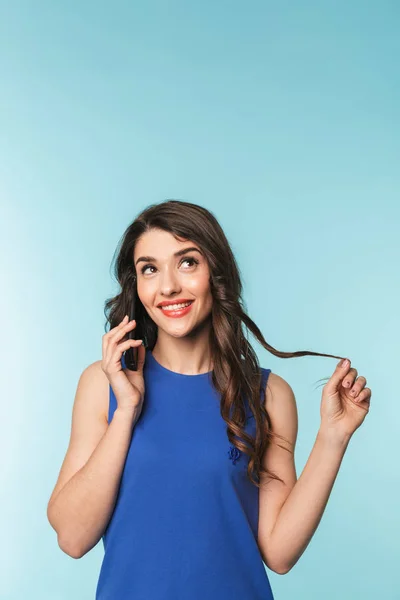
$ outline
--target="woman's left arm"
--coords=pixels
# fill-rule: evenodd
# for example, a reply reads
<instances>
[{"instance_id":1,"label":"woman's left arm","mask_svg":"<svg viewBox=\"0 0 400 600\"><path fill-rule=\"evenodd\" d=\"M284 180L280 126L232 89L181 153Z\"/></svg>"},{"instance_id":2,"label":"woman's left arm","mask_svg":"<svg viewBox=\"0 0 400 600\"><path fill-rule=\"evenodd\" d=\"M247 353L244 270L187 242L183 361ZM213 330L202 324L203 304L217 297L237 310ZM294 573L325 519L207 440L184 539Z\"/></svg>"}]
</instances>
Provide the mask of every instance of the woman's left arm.
<instances>
[{"instance_id":1,"label":"woman's left arm","mask_svg":"<svg viewBox=\"0 0 400 600\"><path fill-rule=\"evenodd\" d=\"M280 574L286 574L297 562L307 547L318 526L323 514L350 438L336 438L321 428L318 433L312 451L302 472L280 510L275 524L268 541L270 553L274 556L277 564L282 565L279 571Z\"/></svg>"},{"instance_id":2,"label":"woman's left arm","mask_svg":"<svg viewBox=\"0 0 400 600\"><path fill-rule=\"evenodd\" d=\"M304 552L317 528L323 514L348 444L355 430L360 426L369 410L371 390L365 387L366 377L357 377L357 369L350 368L350 361L346 364L341 360L324 388L321 403L321 424L312 450L300 477L294 482L281 505L273 526L269 529L268 539L264 540L262 546L268 549L268 555L273 558L273 565L279 565L279 574L285 574L294 566Z\"/></svg>"}]
</instances>

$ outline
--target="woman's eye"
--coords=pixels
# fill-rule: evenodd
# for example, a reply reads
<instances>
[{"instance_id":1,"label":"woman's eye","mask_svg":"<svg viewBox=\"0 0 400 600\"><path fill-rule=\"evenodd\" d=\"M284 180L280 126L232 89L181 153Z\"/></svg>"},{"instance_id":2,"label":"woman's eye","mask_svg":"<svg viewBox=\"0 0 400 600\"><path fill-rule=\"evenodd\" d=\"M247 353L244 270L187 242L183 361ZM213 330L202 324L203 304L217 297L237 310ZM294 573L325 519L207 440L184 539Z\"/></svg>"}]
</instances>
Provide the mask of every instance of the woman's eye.
<instances>
[{"instance_id":1,"label":"woman's eye","mask_svg":"<svg viewBox=\"0 0 400 600\"><path fill-rule=\"evenodd\" d=\"M186 258L181 262L188 262L192 264L192 265L194 264L198 264L198 262L195 258L191 257L190 258Z\"/></svg>"},{"instance_id":2,"label":"woman's eye","mask_svg":"<svg viewBox=\"0 0 400 600\"><path fill-rule=\"evenodd\" d=\"M181 264L184 262L190 263L190 266L193 266L195 264L199 264L199 261L193 257L187 257L182 260L180 264ZM152 265L148 264L144 266L143 266L141 270L141 273L144 274L147 269L154 269L156 268Z\"/></svg>"},{"instance_id":3,"label":"woman's eye","mask_svg":"<svg viewBox=\"0 0 400 600\"><path fill-rule=\"evenodd\" d=\"M142 267L141 272L143 275L144 273L147 269L148 268L155 268L151 265L144 265L146 266Z\"/></svg>"}]
</instances>

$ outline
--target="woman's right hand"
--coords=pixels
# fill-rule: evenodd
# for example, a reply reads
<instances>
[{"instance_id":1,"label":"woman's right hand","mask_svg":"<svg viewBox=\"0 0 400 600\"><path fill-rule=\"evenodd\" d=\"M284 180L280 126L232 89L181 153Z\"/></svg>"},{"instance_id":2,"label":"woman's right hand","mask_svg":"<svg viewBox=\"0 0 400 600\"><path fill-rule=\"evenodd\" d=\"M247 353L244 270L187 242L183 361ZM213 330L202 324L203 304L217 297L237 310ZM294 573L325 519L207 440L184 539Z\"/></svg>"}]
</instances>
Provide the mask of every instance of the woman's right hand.
<instances>
[{"instance_id":1,"label":"woman's right hand","mask_svg":"<svg viewBox=\"0 0 400 600\"><path fill-rule=\"evenodd\" d=\"M124 409L141 412L144 398L145 386L143 375L143 368L145 360L145 348L142 344L142 340L133 340L129 339L122 341L129 331L136 327L136 320L129 321L126 315L121 323L102 336L102 368L108 379L114 392L117 402L117 407ZM124 369L121 362L122 354L131 347L137 347L137 371L133 371L129 369Z\"/></svg>"}]
</instances>

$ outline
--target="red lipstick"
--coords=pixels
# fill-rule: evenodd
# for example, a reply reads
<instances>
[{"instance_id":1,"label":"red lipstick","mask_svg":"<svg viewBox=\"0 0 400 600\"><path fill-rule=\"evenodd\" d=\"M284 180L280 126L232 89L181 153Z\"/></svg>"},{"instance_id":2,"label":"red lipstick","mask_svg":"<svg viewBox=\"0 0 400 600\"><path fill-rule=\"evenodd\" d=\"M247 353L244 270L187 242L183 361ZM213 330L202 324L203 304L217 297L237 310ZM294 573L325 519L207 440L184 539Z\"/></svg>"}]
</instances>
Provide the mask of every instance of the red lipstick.
<instances>
[{"instance_id":1,"label":"red lipstick","mask_svg":"<svg viewBox=\"0 0 400 600\"><path fill-rule=\"evenodd\" d=\"M164 301L158 305L163 314L168 317L174 318L178 318L184 316L189 313L190 310L194 301L181 299L173 303L178 304L185 302L192 302L188 306L174 310L169 310L166 308L161 308L161 306L173 305L170 301Z\"/></svg>"},{"instance_id":2,"label":"red lipstick","mask_svg":"<svg viewBox=\"0 0 400 600\"><path fill-rule=\"evenodd\" d=\"M179 304L189 302L193 302L193 299L178 298L171 301L164 301L160 302L157 306L159 307L164 306L176 304Z\"/></svg>"}]
</instances>

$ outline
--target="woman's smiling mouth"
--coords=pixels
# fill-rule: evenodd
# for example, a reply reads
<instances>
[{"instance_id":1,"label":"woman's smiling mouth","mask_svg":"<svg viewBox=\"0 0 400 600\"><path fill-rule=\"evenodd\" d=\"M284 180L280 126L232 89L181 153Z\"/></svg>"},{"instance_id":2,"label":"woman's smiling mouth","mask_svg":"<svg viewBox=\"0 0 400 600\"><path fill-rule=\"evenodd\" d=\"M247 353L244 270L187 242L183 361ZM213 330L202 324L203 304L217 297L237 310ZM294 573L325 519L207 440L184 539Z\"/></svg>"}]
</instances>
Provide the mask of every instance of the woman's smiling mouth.
<instances>
[{"instance_id":1,"label":"woman's smiling mouth","mask_svg":"<svg viewBox=\"0 0 400 600\"><path fill-rule=\"evenodd\" d=\"M159 306L160 310L168 317L177 318L184 316L190 312L194 300L191 301L183 302L182 303L166 304Z\"/></svg>"}]
</instances>

